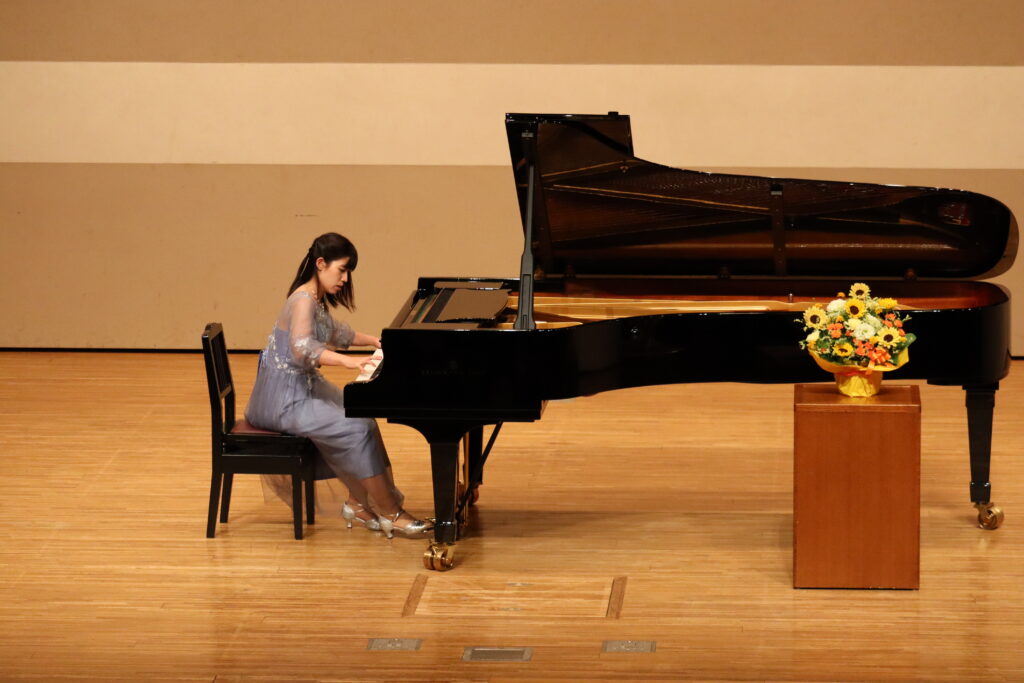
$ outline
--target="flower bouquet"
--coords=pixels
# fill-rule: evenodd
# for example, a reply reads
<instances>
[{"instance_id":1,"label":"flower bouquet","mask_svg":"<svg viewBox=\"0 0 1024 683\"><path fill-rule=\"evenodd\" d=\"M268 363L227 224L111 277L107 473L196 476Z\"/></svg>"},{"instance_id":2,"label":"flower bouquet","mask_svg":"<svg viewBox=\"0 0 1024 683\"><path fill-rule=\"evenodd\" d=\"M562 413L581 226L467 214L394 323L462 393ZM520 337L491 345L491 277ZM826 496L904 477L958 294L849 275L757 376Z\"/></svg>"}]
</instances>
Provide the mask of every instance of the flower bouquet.
<instances>
[{"instance_id":1,"label":"flower bouquet","mask_svg":"<svg viewBox=\"0 0 1024 683\"><path fill-rule=\"evenodd\" d=\"M807 350L821 368L834 374L839 391L847 396L862 397L878 394L883 372L897 369L908 361L908 347L915 339L915 335L905 332L903 323L911 318L900 314L897 300L890 298L874 298L866 284L854 283L847 294L841 293L824 307L816 304L809 307L798 322L802 322L808 335L799 345Z\"/></svg>"}]
</instances>

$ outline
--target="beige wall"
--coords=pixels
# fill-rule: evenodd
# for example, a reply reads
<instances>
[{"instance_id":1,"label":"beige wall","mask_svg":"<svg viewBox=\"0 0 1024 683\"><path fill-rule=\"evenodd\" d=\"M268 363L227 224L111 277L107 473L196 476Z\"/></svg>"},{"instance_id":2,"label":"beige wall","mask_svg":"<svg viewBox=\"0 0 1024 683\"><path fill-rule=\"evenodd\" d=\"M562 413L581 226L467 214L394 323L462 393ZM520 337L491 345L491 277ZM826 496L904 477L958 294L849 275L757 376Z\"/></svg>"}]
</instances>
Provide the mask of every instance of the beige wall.
<instances>
[{"instance_id":1,"label":"beige wall","mask_svg":"<svg viewBox=\"0 0 1024 683\"><path fill-rule=\"evenodd\" d=\"M233 347L260 347L300 256L316 233L338 229L353 238L361 252L354 325L372 333L387 324L420 275L513 275L518 267L520 232L502 122L506 111L598 112L617 110L632 115L636 152L645 159L683 167L773 175L960 187L996 196L1024 217L1024 53L1014 29L1024 24L1022 3L925 1L845 3L815 0L704 2L524 2L520 3L135 0L13 0L0 5L0 243L0 304L13 314L0 333L0 347L195 348L204 322L224 321ZM1014 353L1024 355L1024 307L1015 299ZM1016 266L999 281L1024 293L1024 266Z\"/></svg>"}]
</instances>

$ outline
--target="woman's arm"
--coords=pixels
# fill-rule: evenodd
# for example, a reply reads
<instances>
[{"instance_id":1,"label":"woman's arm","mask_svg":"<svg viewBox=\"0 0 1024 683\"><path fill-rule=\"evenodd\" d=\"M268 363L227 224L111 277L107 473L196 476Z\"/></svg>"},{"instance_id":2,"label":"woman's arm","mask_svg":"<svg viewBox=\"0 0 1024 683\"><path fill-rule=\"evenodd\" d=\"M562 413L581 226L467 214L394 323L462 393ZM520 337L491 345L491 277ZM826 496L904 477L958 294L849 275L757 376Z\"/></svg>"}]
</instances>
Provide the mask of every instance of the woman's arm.
<instances>
[{"instance_id":1,"label":"woman's arm","mask_svg":"<svg viewBox=\"0 0 1024 683\"><path fill-rule=\"evenodd\" d=\"M323 350L319 357L319 363L323 366L342 366L351 369L362 369L367 364L371 362L370 357L362 358L358 358L343 354L330 350Z\"/></svg>"},{"instance_id":2,"label":"woman's arm","mask_svg":"<svg viewBox=\"0 0 1024 683\"><path fill-rule=\"evenodd\" d=\"M377 348L381 348L381 345L379 337L374 336L359 332L355 332L352 345L359 346L372 346Z\"/></svg>"}]
</instances>

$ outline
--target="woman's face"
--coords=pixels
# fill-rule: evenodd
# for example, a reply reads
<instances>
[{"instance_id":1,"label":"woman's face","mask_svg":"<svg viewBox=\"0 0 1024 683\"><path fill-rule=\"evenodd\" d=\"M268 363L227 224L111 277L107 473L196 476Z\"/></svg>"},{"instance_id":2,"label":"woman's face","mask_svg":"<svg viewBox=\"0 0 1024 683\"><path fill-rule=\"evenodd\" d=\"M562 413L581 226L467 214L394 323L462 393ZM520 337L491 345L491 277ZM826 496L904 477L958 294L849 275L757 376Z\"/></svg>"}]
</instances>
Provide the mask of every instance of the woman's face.
<instances>
[{"instance_id":1,"label":"woman's face","mask_svg":"<svg viewBox=\"0 0 1024 683\"><path fill-rule=\"evenodd\" d=\"M337 294L348 281L349 275L348 265L349 261L348 257L343 258L329 262L327 262L322 258L318 258L316 263L318 276L321 286L326 293L333 294Z\"/></svg>"}]
</instances>

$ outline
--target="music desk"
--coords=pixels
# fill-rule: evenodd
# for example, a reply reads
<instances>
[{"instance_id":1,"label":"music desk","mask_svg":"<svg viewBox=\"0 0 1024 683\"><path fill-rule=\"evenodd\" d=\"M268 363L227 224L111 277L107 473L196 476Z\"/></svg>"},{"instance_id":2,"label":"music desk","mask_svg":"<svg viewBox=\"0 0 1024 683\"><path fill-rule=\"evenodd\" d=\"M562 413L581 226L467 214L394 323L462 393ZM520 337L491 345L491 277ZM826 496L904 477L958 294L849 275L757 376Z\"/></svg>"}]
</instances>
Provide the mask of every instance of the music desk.
<instances>
[{"instance_id":1,"label":"music desk","mask_svg":"<svg viewBox=\"0 0 1024 683\"><path fill-rule=\"evenodd\" d=\"M839 393L833 384L795 384L794 409L794 588L867 588L918 589L919 585L920 509L920 399L918 386L883 384L879 394L869 398L849 398Z\"/></svg>"}]
</instances>

